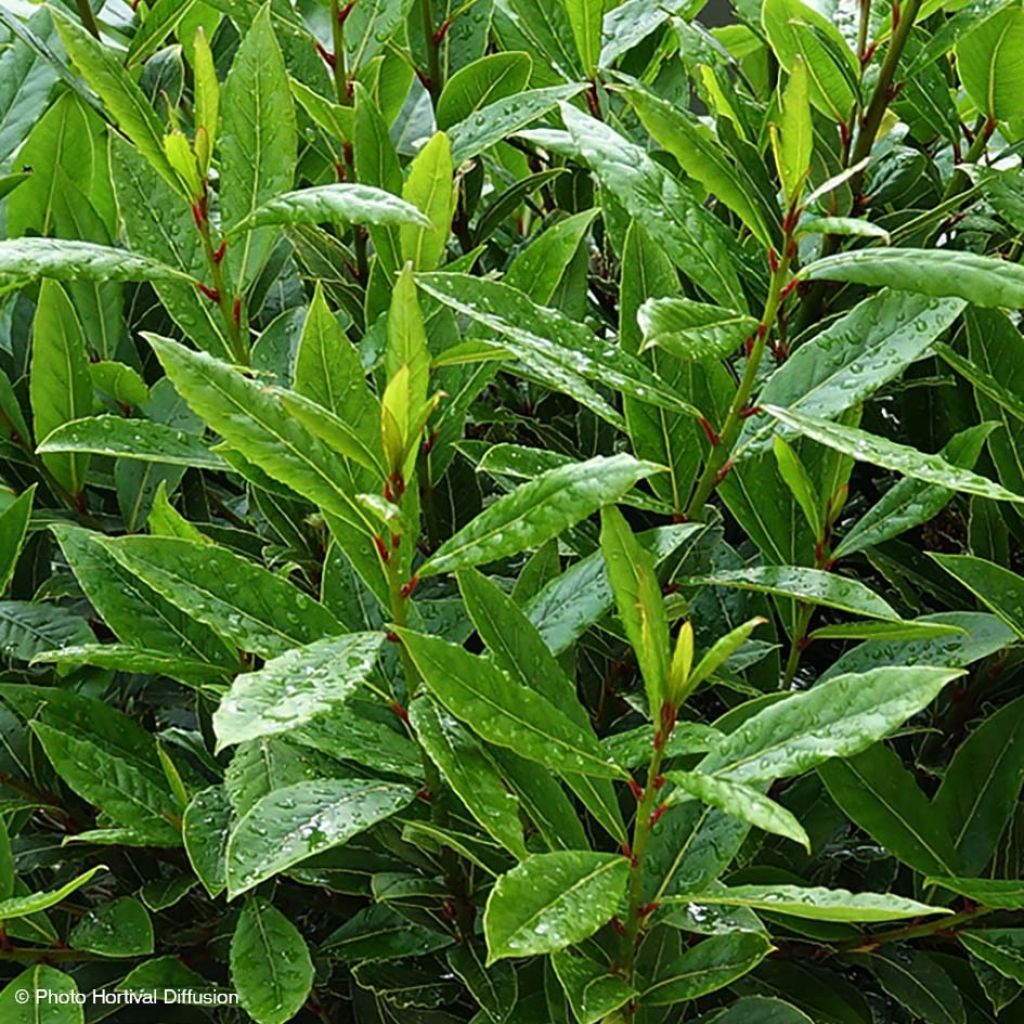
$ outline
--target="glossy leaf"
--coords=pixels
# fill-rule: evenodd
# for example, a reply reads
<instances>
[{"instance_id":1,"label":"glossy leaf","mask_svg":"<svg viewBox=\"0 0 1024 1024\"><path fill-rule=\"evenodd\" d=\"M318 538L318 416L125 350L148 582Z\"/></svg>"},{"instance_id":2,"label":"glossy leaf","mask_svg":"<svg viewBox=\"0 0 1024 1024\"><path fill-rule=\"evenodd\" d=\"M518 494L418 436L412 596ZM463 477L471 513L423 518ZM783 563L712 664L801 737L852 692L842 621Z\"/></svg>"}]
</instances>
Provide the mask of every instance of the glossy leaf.
<instances>
[{"instance_id":1,"label":"glossy leaf","mask_svg":"<svg viewBox=\"0 0 1024 1024\"><path fill-rule=\"evenodd\" d=\"M656 346L680 359L704 363L724 358L734 352L743 341L752 335L757 326L754 318L716 307L682 298L649 299L638 311L638 320L644 336L644 347Z\"/></svg>"}]
</instances>

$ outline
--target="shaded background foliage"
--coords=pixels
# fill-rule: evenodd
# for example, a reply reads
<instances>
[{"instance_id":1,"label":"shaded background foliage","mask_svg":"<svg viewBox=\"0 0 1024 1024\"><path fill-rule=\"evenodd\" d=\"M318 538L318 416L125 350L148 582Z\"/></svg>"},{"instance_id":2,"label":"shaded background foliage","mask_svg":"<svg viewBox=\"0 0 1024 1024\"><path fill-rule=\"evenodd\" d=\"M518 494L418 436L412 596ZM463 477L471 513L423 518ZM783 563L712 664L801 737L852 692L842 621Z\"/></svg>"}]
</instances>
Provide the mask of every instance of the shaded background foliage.
<instances>
[{"instance_id":1,"label":"shaded background foliage","mask_svg":"<svg viewBox=\"0 0 1024 1024\"><path fill-rule=\"evenodd\" d=\"M678 0L301 0L156 0L151 4L77 2L0 7L0 582L0 801L0 1016L5 1021L338 1020L492 1024L712 1020L725 1024L1012 1023L1024 1013L1022 849L1024 583L1019 576L1024 486L1023 270L1024 9L1017 2L742 2L717 10ZM115 988L141 996L167 988L239 993L240 1008L21 1002L37 988L70 995Z\"/></svg>"}]
</instances>

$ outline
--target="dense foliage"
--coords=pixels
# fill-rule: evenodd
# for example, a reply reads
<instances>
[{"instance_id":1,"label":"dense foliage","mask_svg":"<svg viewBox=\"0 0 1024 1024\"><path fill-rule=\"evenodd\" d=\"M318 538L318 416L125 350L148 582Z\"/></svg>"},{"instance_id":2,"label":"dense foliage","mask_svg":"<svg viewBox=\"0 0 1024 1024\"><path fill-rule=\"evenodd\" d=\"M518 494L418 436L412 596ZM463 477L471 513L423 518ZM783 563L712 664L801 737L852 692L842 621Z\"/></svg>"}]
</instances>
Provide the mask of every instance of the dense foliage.
<instances>
[{"instance_id":1,"label":"dense foliage","mask_svg":"<svg viewBox=\"0 0 1024 1024\"><path fill-rule=\"evenodd\" d=\"M355 1021L359 1024L668 1024L685 1019L732 1024L967 1024L1024 1020L1023 583L1024 504L1024 178L1024 7L1004 0L737 0L729 25L704 28L700 0L161 0L151 3L0 3L0 499L0 812L0 1021ZM75 1002L75 994L117 990L143 1000L167 989L239 996L238 1007Z\"/></svg>"}]
</instances>

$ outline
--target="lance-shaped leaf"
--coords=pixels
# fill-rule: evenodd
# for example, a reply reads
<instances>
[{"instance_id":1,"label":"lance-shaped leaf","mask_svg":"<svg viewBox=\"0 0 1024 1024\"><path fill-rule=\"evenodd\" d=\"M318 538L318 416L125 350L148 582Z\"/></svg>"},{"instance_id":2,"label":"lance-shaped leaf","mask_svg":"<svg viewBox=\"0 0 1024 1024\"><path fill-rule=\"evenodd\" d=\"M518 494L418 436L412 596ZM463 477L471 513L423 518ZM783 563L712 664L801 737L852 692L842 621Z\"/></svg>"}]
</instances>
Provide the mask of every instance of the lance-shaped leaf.
<instances>
[{"instance_id":1,"label":"lance-shaped leaf","mask_svg":"<svg viewBox=\"0 0 1024 1024\"><path fill-rule=\"evenodd\" d=\"M270 225L336 223L382 226L406 224L428 228L431 221L412 204L381 189L366 185L346 183L336 183L288 192L268 200L230 228L230 236L234 237L254 229Z\"/></svg>"},{"instance_id":2,"label":"lance-shaped leaf","mask_svg":"<svg viewBox=\"0 0 1024 1024\"><path fill-rule=\"evenodd\" d=\"M462 274L437 273L418 275L417 282L424 291L452 308L503 335L502 346L507 349L529 369L536 366L539 371L557 372L607 384L652 405L700 416L689 403L683 401L638 360L613 343L599 341L589 328L554 310L536 305L521 292L502 283Z\"/></svg>"},{"instance_id":3,"label":"lance-shaped leaf","mask_svg":"<svg viewBox=\"0 0 1024 1024\"><path fill-rule=\"evenodd\" d=\"M615 1019L612 1015L614 1011L637 995L636 990L623 978L611 970L608 964L597 961L578 949L563 949L552 954L551 963L560 984L579 1024L593 1024L606 1019Z\"/></svg>"},{"instance_id":4,"label":"lance-shaped leaf","mask_svg":"<svg viewBox=\"0 0 1024 1024\"><path fill-rule=\"evenodd\" d=\"M1024 9L1011 5L1003 7L977 24L960 38L956 46L957 69L964 87L979 112L995 120L1004 121L1024 114L1024 63L1020 60L1024 49Z\"/></svg>"},{"instance_id":5,"label":"lance-shaped leaf","mask_svg":"<svg viewBox=\"0 0 1024 1024\"><path fill-rule=\"evenodd\" d=\"M965 897L981 906L998 909L1017 910L1024 909L1024 880L979 878L966 878L943 876L927 877L924 882L928 886L936 885Z\"/></svg>"},{"instance_id":6,"label":"lance-shaped leaf","mask_svg":"<svg viewBox=\"0 0 1024 1024\"><path fill-rule=\"evenodd\" d=\"M403 224L399 232L402 261L410 262L415 270L434 270L440 263L446 248L454 210L454 167L450 140L444 132L437 132L419 151L409 168L402 194L403 199L425 214L426 225Z\"/></svg>"},{"instance_id":7,"label":"lance-shaped leaf","mask_svg":"<svg viewBox=\"0 0 1024 1024\"><path fill-rule=\"evenodd\" d=\"M250 897L242 908L231 942L230 951L231 979L241 1005L252 1018L262 1024L284 1024L299 1012L309 996L314 978L314 969L306 943L298 929L278 910L262 897Z\"/></svg>"},{"instance_id":8,"label":"lance-shaped leaf","mask_svg":"<svg viewBox=\"0 0 1024 1024\"><path fill-rule=\"evenodd\" d=\"M136 536L103 541L107 550L117 562L193 618L205 623L233 644L266 657L274 657L298 646L343 633L343 627L326 608L283 578L220 546L177 538Z\"/></svg>"},{"instance_id":9,"label":"lance-shaped leaf","mask_svg":"<svg viewBox=\"0 0 1024 1024\"><path fill-rule=\"evenodd\" d=\"M46 277L62 280L133 281L149 281L192 280L187 274L144 256L124 250L87 242L45 238L25 237L0 242L0 275L22 279Z\"/></svg>"},{"instance_id":10,"label":"lance-shaped leaf","mask_svg":"<svg viewBox=\"0 0 1024 1024\"><path fill-rule=\"evenodd\" d=\"M497 881L488 899L484 915L484 930L488 948L488 963L507 957L522 957L553 952L588 938L614 915L623 896L629 871L629 861L621 855L578 851L563 851L532 855Z\"/></svg>"},{"instance_id":11,"label":"lance-shaped leaf","mask_svg":"<svg viewBox=\"0 0 1024 1024\"><path fill-rule=\"evenodd\" d=\"M742 342L751 336L757 326L757 321L752 317L719 307L683 298L648 299L638 311L637 318L644 335L644 348L658 347L685 361L708 363L725 358L735 351Z\"/></svg>"},{"instance_id":12,"label":"lance-shaped leaf","mask_svg":"<svg viewBox=\"0 0 1024 1024\"><path fill-rule=\"evenodd\" d=\"M200 687L207 682L220 682L230 675L230 668L195 660L161 651L114 643L98 644L74 645L38 653L32 659L31 664L55 663L61 666L72 667L86 665L135 674L164 675L194 687Z\"/></svg>"},{"instance_id":13,"label":"lance-shaped leaf","mask_svg":"<svg viewBox=\"0 0 1024 1024\"><path fill-rule=\"evenodd\" d=\"M383 633L353 633L321 640L307 646L293 649L269 661L258 671L237 676L213 717L213 723L220 748L263 736L286 732L339 707L365 682L374 666L383 638Z\"/></svg>"},{"instance_id":14,"label":"lance-shaped leaf","mask_svg":"<svg viewBox=\"0 0 1024 1024\"><path fill-rule=\"evenodd\" d=\"M0 901L0 921L5 922L37 913L57 905L73 893L84 886L99 872L107 870L106 865L97 865L78 875L57 889L29 894L24 896L14 896Z\"/></svg>"},{"instance_id":15,"label":"lance-shaped leaf","mask_svg":"<svg viewBox=\"0 0 1024 1024\"><path fill-rule=\"evenodd\" d=\"M969 590L1020 637L1024 638L1024 578L1008 569L984 559L966 555L945 555L929 552L931 558Z\"/></svg>"},{"instance_id":16,"label":"lance-shaped leaf","mask_svg":"<svg viewBox=\"0 0 1024 1024\"><path fill-rule=\"evenodd\" d=\"M817 442L862 462L867 462L921 481L989 499L1024 503L1024 496L1019 495L986 478L965 469L954 466L940 456L921 453L915 449L858 429L766 404L764 410L787 426Z\"/></svg>"},{"instance_id":17,"label":"lance-shaped leaf","mask_svg":"<svg viewBox=\"0 0 1024 1024\"><path fill-rule=\"evenodd\" d=\"M414 789L386 782L358 779L319 779L300 782L274 790L256 802L239 821L228 840L226 855L226 876L229 898L233 898L301 861L339 845L404 808L415 797Z\"/></svg>"},{"instance_id":18,"label":"lance-shaped leaf","mask_svg":"<svg viewBox=\"0 0 1024 1024\"><path fill-rule=\"evenodd\" d=\"M758 933L734 933L710 936L680 956L662 965L659 972L641 993L641 1003L646 1006L662 1006L687 1002L723 988L755 968L773 949L766 936Z\"/></svg>"},{"instance_id":19,"label":"lance-shaped leaf","mask_svg":"<svg viewBox=\"0 0 1024 1024\"><path fill-rule=\"evenodd\" d=\"M582 82L526 91L499 99L482 108L453 127L450 133L453 164L457 167L518 132L551 110L560 103L574 98L586 88Z\"/></svg>"},{"instance_id":20,"label":"lance-shaped leaf","mask_svg":"<svg viewBox=\"0 0 1024 1024\"><path fill-rule=\"evenodd\" d=\"M717 199L735 213L765 247L772 245L778 230L778 223L771 223L773 211L766 210L755 198L757 192L743 188L742 177L729 152L715 137L711 130L692 113L669 103L642 87L625 87L621 89L635 110L645 128L657 143L673 155L688 176L698 181Z\"/></svg>"},{"instance_id":21,"label":"lance-shaped leaf","mask_svg":"<svg viewBox=\"0 0 1024 1024\"><path fill-rule=\"evenodd\" d=\"M533 63L530 53L516 51L489 54L456 71L446 82L437 103L436 116L438 127L446 131L490 103L522 92L528 83Z\"/></svg>"},{"instance_id":22,"label":"lance-shaped leaf","mask_svg":"<svg viewBox=\"0 0 1024 1024\"><path fill-rule=\"evenodd\" d=\"M795 55L789 70L789 78L782 92L778 122L769 126L771 141L777 168L787 202L791 204L798 199L810 169L813 154L814 130L809 101L810 79L807 62L802 55Z\"/></svg>"},{"instance_id":23,"label":"lance-shaped leaf","mask_svg":"<svg viewBox=\"0 0 1024 1024\"><path fill-rule=\"evenodd\" d=\"M672 902L696 903L710 905L741 906L810 920L840 922L874 923L937 914L952 914L948 908L930 906L894 894L854 893L840 889L786 885L766 886L746 885L717 888L704 893L672 897Z\"/></svg>"},{"instance_id":24,"label":"lance-shaped leaf","mask_svg":"<svg viewBox=\"0 0 1024 1024\"><path fill-rule=\"evenodd\" d=\"M430 691L453 714L489 742L514 750L519 755L558 771L577 772L608 778L624 778L626 773L612 762L589 729L574 722L539 694L517 684L494 664L442 639L399 628L399 636Z\"/></svg>"},{"instance_id":25,"label":"lance-shaped leaf","mask_svg":"<svg viewBox=\"0 0 1024 1024\"><path fill-rule=\"evenodd\" d=\"M32 511L36 485L33 484L8 506L0 516L0 594L4 593L11 582L25 539Z\"/></svg>"},{"instance_id":26,"label":"lance-shaped leaf","mask_svg":"<svg viewBox=\"0 0 1024 1024\"><path fill-rule=\"evenodd\" d=\"M621 454L608 457L602 456L550 470L501 497L442 545L421 567L420 576L426 576L486 563L544 543L605 505L616 502L640 480L659 471L661 467Z\"/></svg>"},{"instance_id":27,"label":"lance-shaped leaf","mask_svg":"<svg viewBox=\"0 0 1024 1024\"><path fill-rule=\"evenodd\" d=\"M145 335L177 390L197 413L244 457L272 477L313 501L326 511L338 516L357 532L370 532L364 515L354 499L357 488L345 463L300 423L286 413L272 396L229 366L204 353L192 352L176 342L154 335Z\"/></svg>"},{"instance_id":28,"label":"lance-shaped leaf","mask_svg":"<svg viewBox=\"0 0 1024 1024\"><path fill-rule=\"evenodd\" d=\"M141 461L222 471L229 470L229 465L197 436L152 420L128 419L119 416L106 415L73 420L45 434L37 449L39 453L63 452L92 453Z\"/></svg>"},{"instance_id":29,"label":"lance-shaped leaf","mask_svg":"<svg viewBox=\"0 0 1024 1024\"><path fill-rule=\"evenodd\" d=\"M950 681L962 675L962 671L923 667L889 667L858 674L843 675L819 684L808 691L785 698L765 708L733 732L700 763L698 770L754 785L803 772L833 757L850 757L887 735L929 704Z\"/></svg>"},{"instance_id":30,"label":"lance-shaped leaf","mask_svg":"<svg viewBox=\"0 0 1024 1024\"><path fill-rule=\"evenodd\" d=\"M640 546L622 515L613 505L602 510L601 547L620 618L637 659L645 684L650 716L656 719L664 702L667 682L669 654L669 627L659 581L656 575L653 558Z\"/></svg>"},{"instance_id":31,"label":"lance-shaped leaf","mask_svg":"<svg viewBox=\"0 0 1024 1024\"><path fill-rule=\"evenodd\" d=\"M982 307L1024 308L1024 266L998 258L966 251L904 248L886 249L860 249L828 256L805 267L796 275L799 280L821 280L842 281L871 286L884 286L934 297L958 297Z\"/></svg>"},{"instance_id":32,"label":"lance-shaped leaf","mask_svg":"<svg viewBox=\"0 0 1024 1024\"><path fill-rule=\"evenodd\" d=\"M731 243L720 222L666 170L651 159L646 152L600 121L563 102L560 111L574 142L604 188L618 200L633 219L641 224L650 237L656 238L672 261L704 292L717 303L728 308L745 309L746 303L731 254Z\"/></svg>"},{"instance_id":33,"label":"lance-shaped leaf","mask_svg":"<svg viewBox=\"0 0 1024 1024\"><path fill-rule=\"evenodd\" d=\"M413 701L409 709L410 719L421 744L448 783L484 829L519 859L525 858L526 853L517 797L503 785L497 769L478 742L447 710L440 708L429 699L421 697Z\"/></svg>"},{"instance_id":34,"label":"lance-shaped leaf","mask_svg":"<svg viewBox=\"0 0 1024 1024\"><path fill-rule=\"evenodd\" d=\"M183 816L182 831L183 842L189 862L207 893L214 898L224 891L226 884L226 848L229 836L234 824L235 814L224 786L212 786L198 792L186 808Z\"/></svg>"},{"instance_id":35,"label":"lance-shaped leaf","mask_svg":"<svg viewBox=\"0 0 1024 1024\"><path fill-rule=\"evenodd\" d=\"M687 794L730 815L737 817L765 831L791 839L801 844L810 852L811 844L806 832L791 812L753 787L723 779L718 779L700 772L677 772L666 772L666 777L678 788L669 797L669 804L684 802Z\"/></svg>"},{"instance_id":36,"label":"lance-shaped leaf","mask_svg":"<svg viewBox=\"0 0 1024 1024\"><path fill-rule=\"evenodd\" d=\"M712 576L689 580L688 584L699 584L757 591L799 600L805 603L834 608L850 613L879 619L898 620L898 614L886 601L859 581L820 570L799 567L779 566L752 566L744 569L719 572Z\"/></svg>"},{"instance_id":37,"label":"lance-shaped leaf","mask_svg":"<svg viewBox=\"0 0 1024 1024\"><path fill-rule=\"evenodd\" d=\"M1024 984L1024 928L1002 928L998 929L971 930L959 933L960 941L971 954L994 968L1002 975L1015 981L1019 984Z\"/></svg>"}]
</instances>

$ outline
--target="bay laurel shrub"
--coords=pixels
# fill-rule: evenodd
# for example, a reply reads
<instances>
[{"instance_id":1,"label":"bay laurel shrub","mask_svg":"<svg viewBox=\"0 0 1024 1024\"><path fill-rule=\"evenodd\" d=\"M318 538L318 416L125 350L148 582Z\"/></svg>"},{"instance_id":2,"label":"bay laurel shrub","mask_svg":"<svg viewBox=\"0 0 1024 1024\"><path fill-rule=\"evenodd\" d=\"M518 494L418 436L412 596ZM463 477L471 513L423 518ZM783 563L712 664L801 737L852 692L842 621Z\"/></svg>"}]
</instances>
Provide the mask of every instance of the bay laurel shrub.
<instances>
[{"instance_id":1,"label":"bay laurel shrub","mask_svg":"<svg viewBox=\"0 0 1024 1024\"><path fill-rule=\"evenodd\" d=\"M739 0L721 28L703 27L700 0L158 0L133 4L16 0L0 7L0 475L0 644L0 950L2 1022L353 1021L359 1024L671 1024L967 1024L1023 1020L1024 698L1022 691L1024 492L1024 178L1024 11L1018 2Z\"/></svg>"}]
</instances>

